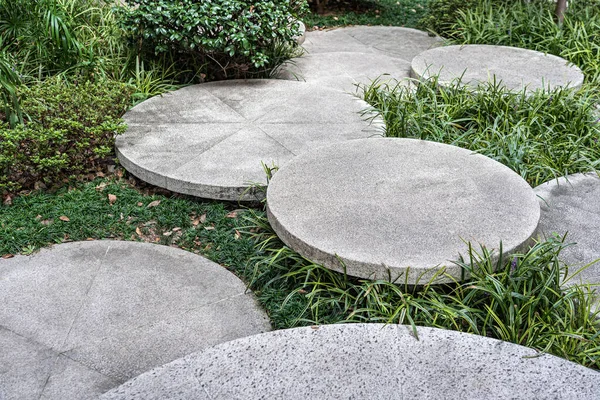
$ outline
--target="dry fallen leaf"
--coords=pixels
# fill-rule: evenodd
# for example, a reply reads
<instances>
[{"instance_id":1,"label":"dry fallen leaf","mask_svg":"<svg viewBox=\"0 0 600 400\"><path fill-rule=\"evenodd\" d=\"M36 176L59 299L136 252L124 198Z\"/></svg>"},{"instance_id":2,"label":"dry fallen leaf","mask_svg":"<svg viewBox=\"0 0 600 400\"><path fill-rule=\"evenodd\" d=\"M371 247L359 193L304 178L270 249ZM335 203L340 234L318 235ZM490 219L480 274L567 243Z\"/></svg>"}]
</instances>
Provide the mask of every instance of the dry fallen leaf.
<instances>
[{"instance_id":1,"label":"dry fallen leaf","mask_svg":"<svg viewBox=\"0 0 600 400\"><path fill-rule=\"evenodd\" d=\"M155 207L159 205L162 202L159 200L155 200L148 204L147 208Z\"/></svg>"},{"instance_id":2,"label":"dry fallen leaf","mask_svg":"<svg viewBox=\"0 0 600 400\"><path fill-rule=\"evenodd\" d=\"M206 230L213 230L216 228L213 226L208 226L203 228Z\"/></svg>"},{"instance_id":3,"label":"dry fallen leaf","mask_svg":"<svg viewBox=\"0 0 600 400\"><path fill-rule=\"evenodd\" d=\"M51 224L52 222L53 224L53 219L47 219L40 221L41 224L47 226Z\"/></svg>"},{"instance_id":4,"label":"dry fallen leaf","mask_svg":"<svg viewBox=\"0 0 600 400\"><path fill-rule=\"evenodd\" d=\"M163 236L169 236L173 233L171 231L167 231L163 233Z\"/></svg>"},{"instance_id":5,"label":"dry fallen leaf","mask_svg":"<svg viewBox=\"0 0 600 400\"><path fill-rule=\"evenodd\" d=\"M7 206L12 205L12 197L10 195L6 195L3 201L3 204Z\"/></svg>"},{"instance_id":6,"label":"dry fallen leaf","mask_svg":"<svg viewBox=\"0 0 600 400\"><path fill-rule=\"evenodd\" d=\"M237 240L241 238L241 235L239 231L237 230L235 230L235 232L234 236L235 240Z\"/></svg>"},{"instance_id":7,"label":"dry fallen leaf","mask_svg":"<svg viewBox=\"0 0 600 400\"><path fill-rule=\"evenodd\" d=\"M101 183L94 188L98 191L102 191L107 185L107 183L105 182L103 182Z\"/></svg>"},{"instance_id":8,"label":"dry fallen leaf","mask_svg":"<svg viewBox=\"0 0 600 400\"><path fill-rule=\"evenodd\" d=\"M6 259L14 257L14 255L12 254L6 254L2 256L2 259Z\"/></svg>"},{"instance_id":9,"label":"dry fallen leaf","mask_svg":"<svg viewBox=\"0 0 600 400\"><path fill-rule=\"evenodd\" d=\"M137 206L141 206L139 207L143 206L143 203L142 202L138 202L137 205Z\"/></svg>"},{"instance_id":10,"label":"dry fallen leaf","mask_svg":"<svg viewBox=\"0 0 600 400\"><path fill-rule=\"evenodd\" d=\"M64 216L60 216L59 218L60 220L65 222L69 222L71 220L68 217L63 215Z\"/></svg>"},{"instance_id":11,"label":"dry fallen leaf","mask_svg":"<svg viewBox=\"0 0 600 400\"><path fill-rule=\"evenodd\" d=\"M117 196L112 194L108 194L108 198L109 202L111 205L115 203L117 199Z\"/></svg>"},{"instance_id":12,"label":"dry fallen leaf","mask_svg":"<svg viewBox=\"0 0 600 400\"><path fill-rule=\"evenodd\" d=\"M142 236L142 233L140 228L138 227L136 227L136 230L135 230L138 236Z\"/></svg>"},{"instance_id":13,"label":"dry fallen leaf","mask_svg":"<svg viewBox=\"0 0 600 400\"><path fill-rule=\"evenodd\" d=\"M206 214L202 214L199 219L202 224L206 221Z\"/></svg>"},{"instance_id":14,"label":"dry fallen leaf","mask_svg":"<svg viewBox=\"0 0 600 400\"><path fill-rule=\"evenodd\" d=\"M173 232L177 232L182 230L181 229L180 227L176 227L172 229Z\"/></svg>"},{"instance_id":15,"label":"dry fallen leaf","mask_svg":"<svg viewBox=\"0 0 600 400\"><path fill-rule=\"evenodd\" d=\"M233 210L235 211L230 212L225 216L228 218L236 218L237 216L237 211Z\"/></svg>"}]
</instances>

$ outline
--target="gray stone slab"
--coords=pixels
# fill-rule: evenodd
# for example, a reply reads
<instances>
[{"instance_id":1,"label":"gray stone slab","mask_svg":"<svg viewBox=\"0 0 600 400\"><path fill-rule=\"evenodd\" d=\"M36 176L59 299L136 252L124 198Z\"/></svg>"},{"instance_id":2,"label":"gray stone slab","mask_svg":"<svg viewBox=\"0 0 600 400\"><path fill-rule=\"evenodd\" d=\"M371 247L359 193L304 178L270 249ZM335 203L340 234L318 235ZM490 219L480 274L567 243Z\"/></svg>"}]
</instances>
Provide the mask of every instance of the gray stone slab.
<instances>
[{"instance_id":1,"label":"gray stone slab","mask_svg":"<svg viewBox=\"0 0 600 400\"><path fill-rule=\"evenodd\" d=\"M462 270L452 262L468 254L468 241L478 248L479 244L497 252L501 241L504 254L520 250L535 233L540 213L538 201L530 186L518 175L498 162L458 147L414 139L372 138L351 141L319 148L296 158L279 170L273 177L267 191L268 218L276 233L289 246L306 257L337 271L346 271L349 275L375 279L398 278L411 284L426 284L443 266L451 277L461 279ZM452 280L445 276L437 278L439 282Z\"/></svg>"},{"instance_id":2,"label":"gray stone slab","mask_svg":"<svg viewBox=\"0 0 600 400\"><path fill-rule=\"evenodd\" d=\"M417 56L412 60L411 73L415 78L426 78L439 74L439 83L446 86L462 76L461 83L476 87L481 82L501 81L504 86L511 90L521 90L526 87L530 91L545 88L567 87L576 88L583 84L584 76L581 70L560 57L531 50L504 46L482 45L452 45L454 46L438 47L425 51Z\"/></svg>"},{"instance_id":3,"label":"gray stone slab","mask_svg":"<svg viewBox=\"0 0 600 400\"><path fill-rule=\"evenodd\" d=\"M263 192L251 188L257 184L266 184L266 178L261 163L281 166L290 160L298 149L309 147L311 143L331 143L361 137L369 137L382 131L383 123L379 118L373 125L360 112L370 107L365 102L339 90L283 80L253 80L216 82L187 87L164 96L153 98L133 108L124 117L130 128L116 139L116 150L120 161L128 171L149 183L177 192L200 197L224 200L258 200ZM272 125L287 124L298 138L292 147L286 147L287 141L279 142L277 138L269 136ZM304 137L311 138L303 145L297 144Z\"/></svg>"},{"instance_id":4,"label":"gray stone slab","mask_svg":"<svg viewBox=\"0 0 600 400\"><path fill-rule=\"evenodd\" d=\"M363 399L597 399L600 395L600 373L557 357L539 353L532 349L484 337L432 328L417 327L418 339L414 337L411 328L402 325L364 324L346 324L298 328L267 333L236 340L207 349L146 373L101 396L102 400L135 399L191 399L207 395L212 399ZM195 391L193 377L197 379Z\"/></svg>"},{"instance_id":5,"label":"gray stone slab","mask_svg":"<svg viewBox=\"0 0 600 400\"><path fill-rule=\"evenodd\" d=\"M588 264L594 263L579 274L575 281L581 283L600 284L600 178L593 172L588 174L576 174L550 181L538 186L534 190L539 199L541 209L540 232L543 237L549 237L556 234L562 237L566 234L566 243L573 243L561 252L562 260L571 267L571 273Z\"/></svg>"},{"instance_id":6,"label":"gray stone slab","mask_svg":"<svg viewBox=\"0 0 600 400\"><path fill-rule=\"evenodd\" d=\"M356 89L356 85L366 85L377 79L386 81L408 79L410 72L410 62L395 59L383 54L351 52L337 52L335 53L326 53L310 54L292 60L280 68L278 75L279 79L298 80L340 89L351 92Z\"/></svg>"},{"instance_id":7,"label":"gray stone slab","mask_svg":"<svg viewBox=\"0 0 600 400\"><path fill-rule=\"evenodd\" d=\"M71 399L91 399L96 398L102 394L118 385L123 380L116 380L105 375L95 370L70 359L60 354L54 361L51 372L48 377L41 395L40 400Z\"/></svg>"},{"instance_id":8,"label":"gray stone slab","mask_svg":"<svg viewBox=\"0 0 600 400\"><path fill-rule=\"evenodd\" d=\"M306 54L283 65L276 75L281 79L300 80L317 85L336 88L353 93L358 85L366 85L376 79L385 81L400 80L409 77L411 59L420 53L441 43L440 38L430 37L427 33L413 29L394 27L376 27L359 26L323 31L308 32L305 46Z\"/></svg>"},{"instance_id":9,"label":"gray stone slab","mask_svg":"<svg viewBox=\"0 0 600 400\"><path fill-rule=\"evenodd\" d=\"M32 393L32 398L64 399L69 398L91 398L144 371L204 348L229 340L270 330L268 319L240 280L224 268L202 257L171 247L133 242L103 241L89 241L57 245L31 256L18 256L2 261L0 272L0 343L12 351L0 354L0 375L3 398L20 398L21 393Z\"/></svg>"},{"instance_id":10,"label":"gray stone slab","mask_svg":"<svg viewBox=\"0 0 600 400\"><path fill-rule=\"evenodd\" d=\"M39 399L58 353L45 346L19 335L0 326L0 399L5 400Z\"/></svg>"},{"instance_id":11,"label":"gray stone slab","mask_svg":"<svg viewBox=\"0 0 600 400\"><path fill-rule=\"evenodd\" d=\"M377 53L409 62L420 53L437 46L441 45L442 41L439 37L431 37L425 32L409 28L376 26L358 26L354 27L340 28L330 30L307 32L303 46L309 54L340 52Z\"/></svg>"}]
</instances>

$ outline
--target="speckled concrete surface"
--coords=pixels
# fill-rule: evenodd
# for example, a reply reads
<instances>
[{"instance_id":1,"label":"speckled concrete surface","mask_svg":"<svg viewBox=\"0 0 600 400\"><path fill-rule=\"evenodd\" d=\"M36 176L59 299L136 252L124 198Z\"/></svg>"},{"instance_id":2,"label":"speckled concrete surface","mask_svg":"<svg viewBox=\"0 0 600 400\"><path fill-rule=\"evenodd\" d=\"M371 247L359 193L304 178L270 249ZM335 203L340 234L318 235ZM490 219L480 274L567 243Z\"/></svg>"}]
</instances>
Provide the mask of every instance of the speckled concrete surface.
<instances>
[{"instance_id":1,"label":"speckled concrete surface","mask_svg":"<svg viewBox=\"0 0 600 400\"><path fill-rule=\"evenodd\" d=\"M596 284L600 284L600 178L593 172L588 174L576 174L550 181L539 186L534 189L539 199L541 209L540 232L545 238L556 234L562 237L566 234L566 243L572 243L561 252L561 259L571 267L572 274L579 268L599 260L580 273L574 282L578 282Z\"/></svg>"},{"instance_id":2,"label":"speckled concrete surface","mask_svg":"<svg viewBox=\"0 0 600 400\"><path fill-rule=\"evenodd\" d=\"M584 75L580 69L560 57L531 50L504 46L478 45L455 45L430 49L416 56L412 61L411 74L416 77L427 77L439 74L439 84L446 85L460 77L463 84L476 85L480 82L501 81L503 85L512 90L521 90L525 87L531 91L541 88L555 88L560 86L579 87L583 84Z\"/></svg>"},{"instance_id":3,"label":"speckled concrete surface","mask_svg":"<svg viewBox=\"0 0 600 400\"><path fill-rule=\"evenodd\" d=\"M268 218L274 230L285 243L304 256L329 268L363 278L394 279L400 276L400 281L415 284L426 284L444 265L448 274L460 281L462 270L452 262L468 254L468 241L477 249L480 243L490 250L499 248L501 241L504 254L519 250L534 234L539 221L540 208L533 190L521 177L505 166L491 159L454 146L412 139L386 138L370 138L324 147L300 156L279 170L273 177L267 191ZM449 277L438 277L439 281L449 281Z\"/></svg>"},{"instance_id":4,"label":"speckled concrete surface","mask_svg":"<svg viewBox=\"0 0 600 400\"><path fill-rule=\"evenodd\" d=\"M546 399L583 400L600 398L600 373L557 357L538 353L532 349L484 337L432 328L418 327L418 340L407 325L347 324L299 328L272 332L232 341L188 356L148 372L103 395L102 400L212 399L216 400L253 399L466 399Z\"/></svg>"},{"instance_id":5,"label":"speckled concrete surface","mask_svg":"<svg viewBox=\"0 0 600 400\"><path fill-rule=\"evenodd\" d=\"M282 80L253 80L249 81L224 81L191 86L143 102L124 115L129 130L116 138L116 150L120 161L127 170L146 182L177 192L204 198L235 201L242 200L252 201L260 200L264 192L255 188L257 184L266 184L266 175L261 163L270 166L283 166L298 154L318 146L382 134L384 125L381 120L371 123L360 112L370 107L364 101L338 90Z\"/></svg>"},{"instance_id":6,"label":"speckled concrete surface","mask_svg":"<svg viewBox=\"0 0 600 400\"><path fill-rule=\"evenodd\" d=\"M90 399L147 370L218 343L271 330L267 316L240 280L224 268L202 257L172 247L132 242L104 241L89 241L57 245L31 256L20 256L0 261L0 386L0 399Z\"/></svg>"}]
</instances>

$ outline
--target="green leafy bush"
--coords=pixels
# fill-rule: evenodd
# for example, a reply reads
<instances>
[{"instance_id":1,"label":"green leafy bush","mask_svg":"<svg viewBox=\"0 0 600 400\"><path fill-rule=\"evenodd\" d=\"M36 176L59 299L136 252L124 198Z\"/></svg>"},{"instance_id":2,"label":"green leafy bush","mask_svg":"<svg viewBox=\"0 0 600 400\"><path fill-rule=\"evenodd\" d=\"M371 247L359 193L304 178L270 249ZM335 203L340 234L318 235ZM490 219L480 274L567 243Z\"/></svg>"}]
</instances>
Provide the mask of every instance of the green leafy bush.
<instances>
[{"instance_id":1,"label":"green leafy bush","mask_svg":"<svg viewBox=\"0 0 600 400\"><path fill-rule=\"evenodd\" d=\"M124 131L125 126L120 118L131 103L131 86L108 81L88 82L73 85L54 78L29 87L20 86L18 93L26 122L11 129L7 123L0 121L0 191L12 191L32 187L35 182L42 182L47 185L53 185L72 175L86 173L93 170L113 152L114 135Z\"/></svg>"},{"instance_id":2,"label":"green leafy bush","mask_svg":"<svg viewBox=\"0 0 600 400\"><path fill-rule=\"evenodd\" d=\"M178 66L179 70L187 69L198 75L204 71L209 75L207 79L238 77L247 76L258 71L275 68L274 57L270 56L275 46L294 43L294 37L299 33L297 24L291 23L305 5L303 0L269 0L257 1L235 0L125 0L126 6L117 8L122 26L145 59L156 57L166 57Z\"/></svg>"},{"instance_id":3,"label":"green leafy bush","mask_svg":"<svg viewBox=\"0 0 600 400\"><path fill-rule=\"evenodd\" d=\"M457 81L447 87L439 87L436 77L419 82L415 91L403 85L392 86L375 83L365 89L365 100L377 109L385 120L388 136L417 138L450 144L475 151L501 162L522 176L533 186L566 174L600 169L600 126L590 93L584 90L559 89L530 93L512 92L499 84L490 83L482 84L475 91Z\"/></svg>"}]
</instances>

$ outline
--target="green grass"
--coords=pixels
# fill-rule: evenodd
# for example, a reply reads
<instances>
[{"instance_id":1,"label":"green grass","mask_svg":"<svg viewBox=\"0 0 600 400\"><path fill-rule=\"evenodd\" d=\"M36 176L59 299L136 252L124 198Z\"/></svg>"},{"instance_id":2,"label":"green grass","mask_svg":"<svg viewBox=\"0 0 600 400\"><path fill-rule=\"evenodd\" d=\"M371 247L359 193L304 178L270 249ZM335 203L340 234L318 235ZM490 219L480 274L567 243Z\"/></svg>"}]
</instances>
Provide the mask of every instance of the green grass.
<instances>
[{"instance_id":1,"label":"green grass","mask_svg":"<svg viewBox=\"0 0 600 400\"><path fill-rule=\"evenodd\" d=\"M304 21L308 29L310 29L316 26L322 28L338 26L355 25L374 25L401 26L415 28L419 27L419 20L424 16L426 8L427 0L356 0L344 2L341 1L329 0L328 7L323 15L320 15L314 10L305 17Z\"/></svg>"},{"instance_id":2,"label":"green grass","mask_svg":"<svg viewBox=\"0 0 600 400\"><path fill-rule=\"evenodd\" d=\"M111 177L62 189L54 194L38 192L20 196L12 199L12 206L0 206L0 255L24 253L28 254L49 244L92 239L109 239L143 241L167 245L174 245L193 252L202 254L227 267L243 265L245 260L253 254L252 241L247 237L236 233L243 210L235 211L238 207L225 203L196 201L180 196L154 194L145 195L133 186L130 181ZM109 195L117 196L111 205Z\"/></svg>"},{"instance_id":3,"label":"green grass","mask_svg":"<svg viewBox=\"0 0 600 400\"><path fill-rule=\"evenodd\" d=\"M383 117L387 125L386 135L392 137L409 137L451 144L483 154L504 164L519 174L533 186L567 174L600 170L600 120L594 112L593 91L560 89L540 91L528 95L525 91L512 92L496 83L481 84L477 90L462 85L457 81L447 87L439 87L437 77L417 83L415 90L402 84L391 84L375 82L365 87L364 97Z\"/></svg>"}]
</instances>

